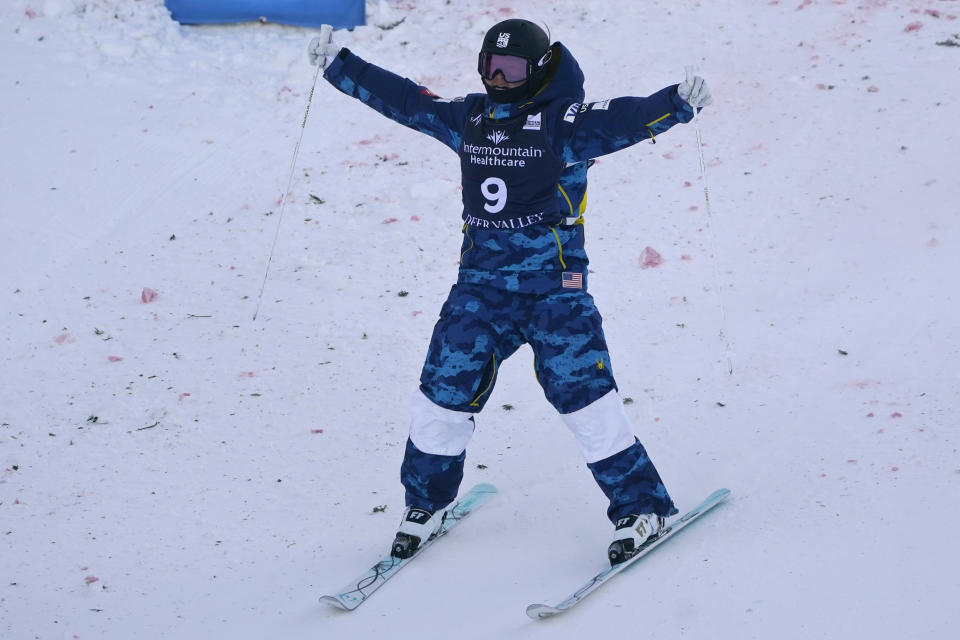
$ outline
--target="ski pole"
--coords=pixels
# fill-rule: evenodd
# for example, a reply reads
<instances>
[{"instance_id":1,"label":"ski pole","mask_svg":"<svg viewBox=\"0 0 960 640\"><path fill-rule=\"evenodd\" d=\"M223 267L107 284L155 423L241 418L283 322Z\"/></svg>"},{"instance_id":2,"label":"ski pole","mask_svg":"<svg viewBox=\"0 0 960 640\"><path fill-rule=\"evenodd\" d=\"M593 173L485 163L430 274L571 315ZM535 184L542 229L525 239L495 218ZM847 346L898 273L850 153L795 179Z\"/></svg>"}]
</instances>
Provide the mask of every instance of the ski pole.
<instances>
[{"instance_id":1,"label":"ski pole","mask_svg":"<svg viewBox=\"0 0 960 640\"><path fill-rule=\"evenodd\" d=\"M726 335L726 328L727 320L718 264L718 255L716 247L716 241L712 216L706 167L704 156L698 107L693 106L694 120L700 167L701 179L703 183L707 222L709 233L715 284L717 292L721 317L721 323L719 336L725 344L725 357L727 362L729 375L733 375L733 359L734 355L729 340ZM692 65L685 66L686 77L691 83L696 72L696 67Z\"/></svg>"},{"instance_id":2,"label":"ski pole","mask_svg":"<svg viewBox=\"0 0 960 640\"><path fill-rule=\"evenodd\" d=\"M300 132L293 153L286 187L281 196L280 210L262 283L259 292L256 309L252 320L256 322L262 303L262 299L269 273L287 201L287 197L291 188L294 172L302 141L318 77L323 66L318 64L308 96ZM324 24L321 28L319 36L322 42L329 42L332 30L332 26Z\"/></svg>"}]
</instances>

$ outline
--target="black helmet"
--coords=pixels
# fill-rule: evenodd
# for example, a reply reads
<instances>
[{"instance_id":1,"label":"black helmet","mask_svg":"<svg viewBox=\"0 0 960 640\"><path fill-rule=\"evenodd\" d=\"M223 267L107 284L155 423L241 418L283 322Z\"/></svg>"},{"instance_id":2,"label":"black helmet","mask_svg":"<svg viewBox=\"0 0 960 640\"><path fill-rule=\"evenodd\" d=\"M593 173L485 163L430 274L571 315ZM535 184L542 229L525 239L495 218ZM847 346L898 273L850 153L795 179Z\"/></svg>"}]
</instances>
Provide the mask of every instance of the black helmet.
<instances>
[{"instance_id":1,"label":"black helmet","mask_svg":"<svg viewBox=\"0 0 960 640\"><path fill-rule=\"evenodd\" d=\"M495 102L512 102L530 97L540 89L547 74L547 64L551 58L551 50L549 36L537 25L524 19L508 19L493 26L485 35L478 58L478 72L489 80L499 72L503 73L505 79L511 82L526 81L523 86L512 89L492 89L486 84L488 94ZM498 59L494 56L512 56L526 61L525 68L509 69L497 64Z\"/></svg>"}]
</instances>

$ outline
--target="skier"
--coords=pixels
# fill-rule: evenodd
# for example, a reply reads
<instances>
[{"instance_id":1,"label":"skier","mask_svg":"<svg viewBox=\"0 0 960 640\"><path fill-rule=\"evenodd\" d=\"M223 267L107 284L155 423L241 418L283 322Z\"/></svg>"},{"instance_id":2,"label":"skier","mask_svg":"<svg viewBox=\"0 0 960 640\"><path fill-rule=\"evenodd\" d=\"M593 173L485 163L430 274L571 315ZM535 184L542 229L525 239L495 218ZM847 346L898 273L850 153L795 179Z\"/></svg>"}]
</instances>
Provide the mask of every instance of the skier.
<instances>
[{"instance_id":1,"label":"skier","mask_svg":"<svg viewBox=\"0 0 960 640\"><path fill-rule=\"evenodd\" d=\"M647 97L625 97L584 103L583 73L570 51L529 20L509 19L492 26L483 39L477 66L485 91L446 101L413 82L374 65L333 43L332 37L314 38L307 49L310 63L322 65L326 81L394 121L435 138L459 154L462 178L462 246L458 279L439 313L412 405L410 431L400 472L407 505L391 553L398 558L410 557L441 526L446 509L455 499L463 476L465 450L475 428L474 416L490 397L500 364L526 342L533 349L536 377L547 398L574 434L590 471L609 501L607 515L616 529L607 553L612 565L623 562L663 528L666 518L678 511L627 417L613 376L599 312L587 290L588 260L584 247L587 171L594 158L658 136L712 101L704 79L692 75Z\"/></svg>"}]
</instances>

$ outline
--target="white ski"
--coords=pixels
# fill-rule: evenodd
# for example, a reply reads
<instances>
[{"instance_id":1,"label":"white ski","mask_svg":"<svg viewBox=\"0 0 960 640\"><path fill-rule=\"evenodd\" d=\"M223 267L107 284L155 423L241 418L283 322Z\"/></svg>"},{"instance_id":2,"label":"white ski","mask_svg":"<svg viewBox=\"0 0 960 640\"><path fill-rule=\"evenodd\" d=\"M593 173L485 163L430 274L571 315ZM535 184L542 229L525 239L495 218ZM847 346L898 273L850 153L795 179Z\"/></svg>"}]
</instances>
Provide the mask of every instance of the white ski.
<instances>
[{"instance_id":1,"label":"white ski","mask_svg":"<svg viewBox=\"0 0 960 640\"><path fill-rule=\"evenodd\" d=\"M656 537L643 544L638 553L626 561L606 569L587 581L569 596L557 604L532 604L527 607L526 612L528 616L534 619L541 619L551 617L570 609L609 580L643 558L651 551L668 540L700 516L725 499L731 492L727 489L717 489L696 507L679 518L667 523L667 527Z\"/></svg>"},{"instance_id":2,"label":"white ski","mask_svg":"<svg viewBox=\"0 0 960 640\"><path fill-rule=\"evenodd\" d=\"M320 600L344 610L354 610L367 599L389 579L410 562L418 557L437 540L448 532L474 510L486 503L498 491L492 484L478 484L469 491L448 510L445 519L438 532L426 541L414 555L406 559L400 559L388 554L359 577L332 595L323 595Z\"/></svg>"}]
</instances>

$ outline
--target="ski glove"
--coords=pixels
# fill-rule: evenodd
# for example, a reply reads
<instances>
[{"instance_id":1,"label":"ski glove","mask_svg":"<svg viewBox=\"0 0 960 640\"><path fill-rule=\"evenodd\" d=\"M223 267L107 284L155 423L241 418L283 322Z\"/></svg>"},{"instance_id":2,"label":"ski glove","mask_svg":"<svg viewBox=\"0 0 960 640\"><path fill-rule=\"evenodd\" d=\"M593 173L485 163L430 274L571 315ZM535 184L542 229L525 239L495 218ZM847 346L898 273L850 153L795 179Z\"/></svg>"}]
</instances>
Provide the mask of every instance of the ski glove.
<instances>
[{"instance_id":1,"label":"ski glove","mask_svg":"<svg viewBox=\"0 0 960 640\"><path fill-rule=\"evenodd\" d=\"M696 75L692 67L687 67L685 80L678 86L678 95L694 109L699 109L712 103L712 98L708 87L705 80L701 77Z\"/></svg>"},{"instance_id":2,"label":"ski glove","mask_svg":"<svg viewBox=\"0 0 960 640\"><path fill-rule=\"evenodd\" d=\"M311 65L319 65L324 71L340 51L340 47L335 44L332 39L332 25L324 24L321 28L319 36L312 39L309 44L307 52L309 61Z\"/></svg>"}]
</instances>

